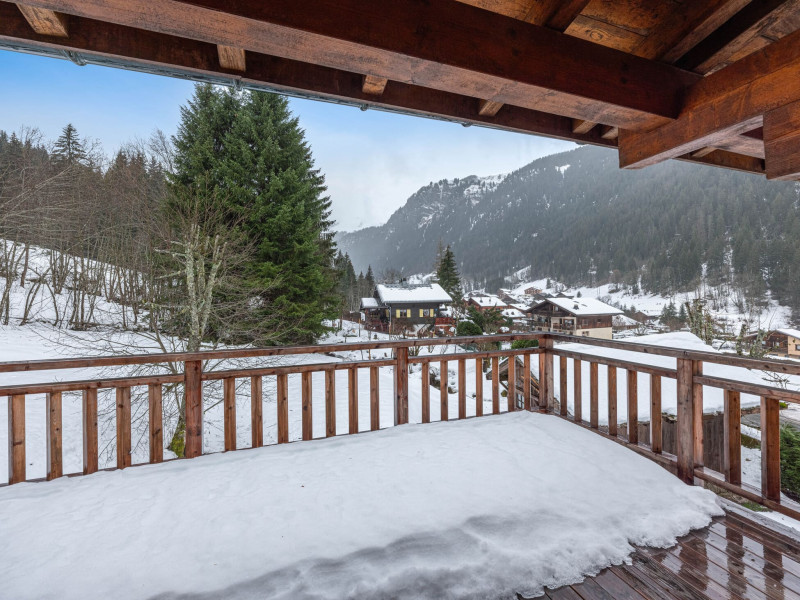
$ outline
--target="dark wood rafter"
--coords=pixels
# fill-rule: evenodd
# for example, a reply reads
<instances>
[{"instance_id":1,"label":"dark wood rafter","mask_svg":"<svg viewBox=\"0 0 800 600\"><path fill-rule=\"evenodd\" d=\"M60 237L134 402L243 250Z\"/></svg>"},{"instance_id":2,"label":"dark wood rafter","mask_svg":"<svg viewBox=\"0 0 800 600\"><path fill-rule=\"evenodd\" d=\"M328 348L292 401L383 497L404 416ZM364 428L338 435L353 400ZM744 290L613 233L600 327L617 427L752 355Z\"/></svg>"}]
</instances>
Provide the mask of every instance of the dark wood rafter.
<instances>
[{"instance_id":1,"label":"dark wood rafter","mask_svg":"<svg viewBox=\"0 0 800 600\"><path fill-rule=\"evenodd\" d=\"M243 49L230 46L220 45L217 46L220 65L223 69L245 72L246 68L246 57L245 50Z\"/></svg>"},{"instance_id":2,"label":"dark wood rafter","mask_svg":"<svg viewBox=\"0 0 800 600\"><path fill-rule=\"evenodd\" d=\"M20 11L35 32L40 35L66 38L69 34L66 16L51 10L29 6L25 4L17 4Z\"/></svg>"}]
</instances>

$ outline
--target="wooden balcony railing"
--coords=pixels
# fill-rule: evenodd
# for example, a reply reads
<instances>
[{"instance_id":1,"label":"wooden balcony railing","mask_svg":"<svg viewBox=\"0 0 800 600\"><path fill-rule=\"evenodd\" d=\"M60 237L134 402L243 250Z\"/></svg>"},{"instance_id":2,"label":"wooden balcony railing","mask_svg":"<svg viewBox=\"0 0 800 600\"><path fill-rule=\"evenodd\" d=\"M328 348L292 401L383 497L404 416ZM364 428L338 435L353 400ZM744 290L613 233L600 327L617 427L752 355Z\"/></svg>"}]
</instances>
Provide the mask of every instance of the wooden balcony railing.
<instances>
[{"instance_id":1,"label":"wooden balcony railing","mask_svg":"<svg viewBox=\"0 0 800 600\"><path fill-rule=\"evenodd\" d=\"M203 453L203 387L206 382L222 381L224 450L236 450L236 380L250 379L252 447L264 446L262 378L273 375L276 381L277 443L289 443L288 375L301 376L301 440L312 440L312 373L324 373L325 437L337 435L335 370L348 372L348 434L359 433L358 370L369 369L369 429L379 429L379 368L393 368L393 425L401 425L409 422L409 365L421 365L421 422L431 422L430 364L440 363L440 419L449 419L448 364L456 363L457 419L467 418L467 363L475 360L475 417L484 416L483 389L484 381L483 360L490 363L491 414L522 409L554 414L594 431L662 464L687 483L705 481L795 518L800 518L800 506L781 501L779 401L800 403L800 392L773 386L704 375L703 364L714 363L790 375L800 375L800 364L771 360L757 360L710 352L701 352L552 333L537 333L461 338L446 338L177 353L11 362L0 363L0 396L8 396L8 439L9 485L27 480L25 408L27 396L46 395L46 479L62 477L62 393L82 391L83 471L70 476L98 472L98 389L116 390L116 468L131 467L131 389L147 389L149 463L163 462L162 386L182 385L185 405L185 458L193 458ZM2 386L2 374L27 371L170 364L182 364L182 373ZM677 380L676 455L663 451L661 418L650 419L650 440L639 440L638 387L640 375L650 378L650 415L662 415L662 377ZM740 394L761 397L761 490L742 482ZM703 386L724 390L724 467L720 473L703 466ZM391 358L295 364L205 371L208 361L313 354L362 350L390 350ZM539 348L513 349L410 355L410 348L488 345L520 339L539 339ZM601 355L590 347L613 348L644 356L665 356L675 359L675 369ZM617 429L617 368L626 370L627 416L624 432ZM607 367L608 426L599 427L599 365ZM501 406L500 360L510 358L507 369L508 393ZM584 395L583 363L588 363L589 420L581 412ZM533 392L531 358L538 354L538 396ZM554 357L559 357L557 398L555 386ZM573 382L572 391L567 388L570 362ZM517 356L523 371L518 375Z\"/></svg>"}]
</instances>

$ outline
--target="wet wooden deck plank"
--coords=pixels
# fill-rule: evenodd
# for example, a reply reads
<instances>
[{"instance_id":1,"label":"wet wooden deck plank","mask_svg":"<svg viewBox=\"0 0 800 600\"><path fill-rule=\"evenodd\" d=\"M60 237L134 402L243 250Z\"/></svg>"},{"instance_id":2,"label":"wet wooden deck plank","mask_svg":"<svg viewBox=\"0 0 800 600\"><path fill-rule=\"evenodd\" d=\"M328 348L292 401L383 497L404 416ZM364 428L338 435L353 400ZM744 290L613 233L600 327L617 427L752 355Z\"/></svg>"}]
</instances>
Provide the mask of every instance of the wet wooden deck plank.
<instances>
[{"instance_id":1,"label":"wet wooden deck plank","mask_svg":"<svg viewBox=\"0 0 800 600\"><path fill-rule=\"evenodd\" d=\"M639 600L643 598L659 600L753 599L772 600L800 600L800 542L738 514L728 513L723 517L715 519L709 527L691 533L678 540L677 544L668 549L638 548L631 557L630 564L613 566L580 583L553 590L546 590L542 597L561 600L599 600L614 599Z\"/></svg>"}]
</instances>

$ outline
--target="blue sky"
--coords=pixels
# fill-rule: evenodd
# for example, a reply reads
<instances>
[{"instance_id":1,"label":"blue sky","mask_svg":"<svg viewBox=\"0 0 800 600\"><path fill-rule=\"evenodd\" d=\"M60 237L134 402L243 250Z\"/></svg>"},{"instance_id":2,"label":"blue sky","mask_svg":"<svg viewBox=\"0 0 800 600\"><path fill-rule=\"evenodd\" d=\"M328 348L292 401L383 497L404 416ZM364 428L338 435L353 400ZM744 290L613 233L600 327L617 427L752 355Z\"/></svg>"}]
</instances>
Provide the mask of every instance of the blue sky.
<instances>
[{"instance_id":1,"label":"blue sky","mask_svg":"<svg viewBox=\"0 0 800 600\"><path fill-rule=\"evenodd\" d=\"M340 231L383 223L415 191L429 182L474 174L483 176L512 171L538 157L573 148L574 144L531 136L374 111L315 101L292 99L291 105L307 135L317 164L325 174L333 204L333 216ZM156 128L173 135L179 120L179 108L192 93L193 82L90 65L79 67L68 61L0 51L0 130L17 131L23 126L37 126L47 138L54 139L66 123L71 122L83 136L99 141L108 155L125 143L135 139L147 139Z\"/></svg>"}]
</instances>

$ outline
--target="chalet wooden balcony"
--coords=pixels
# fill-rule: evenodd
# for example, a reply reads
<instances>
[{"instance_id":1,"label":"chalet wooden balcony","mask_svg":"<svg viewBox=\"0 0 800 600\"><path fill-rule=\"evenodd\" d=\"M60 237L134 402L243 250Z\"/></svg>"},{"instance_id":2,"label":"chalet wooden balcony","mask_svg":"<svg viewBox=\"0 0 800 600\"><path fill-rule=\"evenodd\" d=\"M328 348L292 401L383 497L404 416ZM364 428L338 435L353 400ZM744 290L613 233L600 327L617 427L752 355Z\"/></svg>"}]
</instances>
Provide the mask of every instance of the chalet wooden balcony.
<instances>
[{"instance_id":1,"label":"chalet wooden balcony","mask_svg":"<svg viewBox=\"0 0 800 600\"><path fill-rule=\"evenodd\" d=\"M115 390L116 440L116 469L132 468L132 390L146 391L149 463L163 463L165 442L162 414L162 387L177 385L185 398L186 460L203 454L204 395L210 386L222 384L224 451L237 450L236 381L249 380L251 399L250 427L253 448L264 445L264 406L276 407L277 445L290 441L289 376L300 377L301 407L301 441L313 441L315 432L312 421L312 374L323 374L326 438L342 433L336 422L345 420L348 435L410 423L409 367L421 372L422 390L414 413L422 425L433 420L466 419L516 411L544 412L600 435L664 466L687 484L710 485L793 518L800 519L800 506L781 496L779 402L800 403L800 392L704 373L704 366L723 365L800 376L800 365L772 360L754 360L723 354L546 333L455 338L424 339L182 353L98 357L0 363L0 395L8 396L8 485L37 480L26 474L26 402L46 402L46 480L91 474L99 470L98 391ZM745 571L761 571L770 587L742 597L800 597L800 544L790 537L769 534L763 525L754 525L737 512L682 540L676 551L636 550L633 566L604 570L594 583L546 592L552 598L599 597L623 589L625 597L719 597L727 577L746 591L750 589L736 569L743 559L752 561ZM760 396L761 426L761 487L742 481L741 394ZM724 463L720 472L704 466L703 423L703 390L717 388L724 391ZM651 419L646 440L640 436L638 389L646 377L649 383L650 415L662 415L662 380L675 380L676 454L663 451L661 419ZM65 474L63 462L62 396L81 393L82 409L83 471ZM369 351L380 358L205 370L211 361L316 355L342 351ZM57 375L64 369L180 364L180 373L63 381ZM380 368L393 372L393 410L389 422L380 415ZM2 386L2 374L49 370L49 381ZM337 414L335 371L347 372L347 415ZM461 350L492 347L516 340L538 340L538 347L519 349ZM770 540L772 555L755 557L746 539ZM601 369L606 372L607 424L600 423ZM276 402L262 403L263 379L275 378ZM369 372L369 397L359 398L358 373ZM625 370L625 396L617 399L617 369ZM439 398L431 398L432 368L438 366ZM474 397L467 395L467 366L474 366ZM674 368L653 365L653 356L674 360ZM370 407L368 428L359 416L362 401ZM416 352L421 348L435 349L447 347L459 350L440 354ZM739 541L719 541L727 528L734 529ZM491 409L484 409L484 385L491 391ZM624 424L617 419L619 401L627 407ZM621 359L615 350L624 350L638 359ZM706 568L691 557L698 553L706 557ZM775 568L789 568L790 574L777 578ZM455 386L457 410L448 405ZM674 585L664 585L672 573L680 580ZM455 367L455 381L451 381L450 365Z\"/></svg>"}]
</instances>

